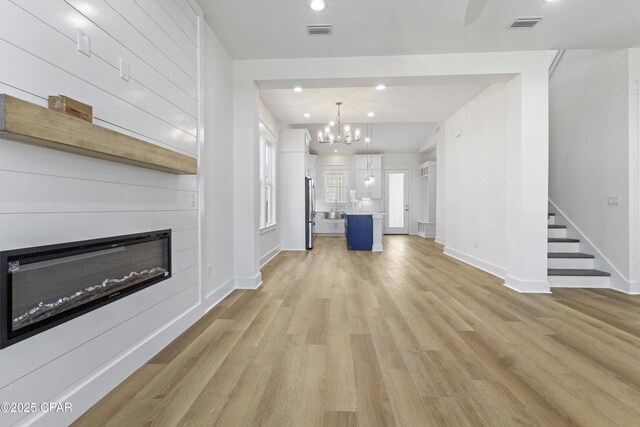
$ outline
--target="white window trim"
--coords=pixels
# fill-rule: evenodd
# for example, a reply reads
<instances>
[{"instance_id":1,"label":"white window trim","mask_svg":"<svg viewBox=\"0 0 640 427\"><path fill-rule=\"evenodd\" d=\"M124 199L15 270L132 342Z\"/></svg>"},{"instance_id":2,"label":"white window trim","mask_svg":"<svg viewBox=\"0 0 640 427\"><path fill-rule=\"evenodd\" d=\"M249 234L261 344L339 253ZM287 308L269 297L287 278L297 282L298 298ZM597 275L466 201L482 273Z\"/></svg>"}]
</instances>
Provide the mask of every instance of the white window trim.
<instances>
[{"instance_id":1,"label":"white window trim","mask_svg":"<svg viewBox=\"0 0 640 427\"><path fill-rule=\"evenodd\" d=\"M349 165L327 165L322 168L321 173L323 197L324 203L328 205L339 204L344 204L349 202L349 195L351 179L351 169ZM331 202L327 201L326 172L342 172L346 173L346 196L347 200L343 201Z\"/></svg>"},{"instance_id":2,"label":"white window trim","mask_svg":"<svg viewBox=\"0 0 640 427\"><path fill-rule=\"evenodd\" d=\"M276 136L262 120L259 120L259 129L261 136L264 136L265 140L271 147L271 181L269 185L271 189L271 221L259 227L261 234L266 233L277 227L277 162L278 142ZM265 200L264 195L266 184L266 171L263 170L264 165L264 150L266 150L266 143L263 147L262 140L260 143L260 190L261 194L260 201L260 220L261 224Z\"/></svg>"}]
</instances>

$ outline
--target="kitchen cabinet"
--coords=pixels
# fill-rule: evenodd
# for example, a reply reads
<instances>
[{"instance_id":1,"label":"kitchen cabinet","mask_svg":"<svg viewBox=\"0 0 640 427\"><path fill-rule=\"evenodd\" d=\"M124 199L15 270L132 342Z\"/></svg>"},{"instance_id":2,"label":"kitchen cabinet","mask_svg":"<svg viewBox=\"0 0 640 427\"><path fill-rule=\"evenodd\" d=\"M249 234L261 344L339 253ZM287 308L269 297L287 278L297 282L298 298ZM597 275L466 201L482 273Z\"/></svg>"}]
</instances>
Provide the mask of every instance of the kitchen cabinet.
<instances>
[{"instance_id":1,"label":"kitchen cabinet","mask_svg":"<svg viewBox=\"0 0 640 427\"><path fill-rule=\"evenodd\" d=\"M356 155L354 158L356 169L355 184L356 198L359 199L367 198L374 199L382 199L382 155ZM374 183L367 186L365 182L366 178L370 175L375 177Z\"/></svg>"},{"instance_id":2,"label":"kitchen cabinet","mask_svg":"<svg viewBox=\"0 0 640 427\"><path fill-rule=\"evenodd\" d=\"M345 219L324 219L324 234L344 234L345 230Z\"/></svg>"},{"instance_id":3,"label":"kitchen cabinet","mask_svg":"<svg viewBox=\"0 0 640 427\"><path fill-rule=\"evenodd\" d=\"M311 137L306 129L283 129L279 136L280 164L279 171L279 186L277 190L280 195L279 222L281 229L281 246L283 250L306 250L306 225L305 221L307 205L305 197L306 187L308 146Z\"/></svg>"},{"instance_id":4,"label":"kitchen cabinet","mask_svg":"<svg viewBox=\"0 0 640 427\"><path fill-rule=\"evenodd\" d=\"M356 183L355 181L356 198L359 199L367 198L374 199L382 199L382 170L371 170L356 170ZM370 174L375 177L374 183L367 186L365 182L366 179Z\"/></svg>"},{"instance_id":5,"label":"kitchen cabinet","mask_svg":"<svg viewBox=\"0 0 640 427\"><path fill-rule=\"evenodd\" d=\"M371 169L378 170L382 169L382 155L355 155L354 158L355 162L356 170L360 170Z\"/></svg>"},{"instance_id":6,"label":"kitchen cabinet","mask_svg":"<svg viewBox=\"0 0 640 427\"><path fill-rule=\"evenodd\" d=\"M325 225L324 212L317 212L315 216L315 225L314 232L318 234L324 234L325 232Z\"/></svg>"},{"instance_id":7,"label":"kitchen cabinet","mask_svg":"<svg viewBox=\"0 0 640 427\"><path fill-rule=\"evenodd\" d=\"M316 181L316 163L317 155L307 154L306 159L306 164L307 176L313 180L315 183Z\"/></svg>"},{"instance_id":8,"label":"kitchen cabinet","mask_svg":"<svg viewBox=\"0 0 640 427\"><path fill-rule=\"evenodd\" d=\"M368 251L372 251L373 245L373 219L372 215L347 215L346 220L346 234L347 246L349 250Z\"/></svg>"}]
</instances>

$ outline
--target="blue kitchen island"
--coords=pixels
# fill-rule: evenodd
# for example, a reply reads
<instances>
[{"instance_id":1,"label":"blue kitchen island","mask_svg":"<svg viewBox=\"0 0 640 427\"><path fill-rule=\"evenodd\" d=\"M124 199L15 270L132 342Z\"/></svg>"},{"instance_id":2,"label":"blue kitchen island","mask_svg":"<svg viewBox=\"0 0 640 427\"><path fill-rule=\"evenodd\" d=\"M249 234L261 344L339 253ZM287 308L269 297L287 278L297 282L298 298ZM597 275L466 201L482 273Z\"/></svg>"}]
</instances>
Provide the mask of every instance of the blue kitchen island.
<instances>
[{"instance_id":1,"label":"blue kitchen island","mask_svg":"<svg viewBox=\"0 0 640 427\"><path fill-rule=\"evenodd\" d=\"M378 252L382 251L382 213L360 212L347 212L345 220L345 235L348 249L355 251L371 251Z\"/></svg>"}]
</instances>

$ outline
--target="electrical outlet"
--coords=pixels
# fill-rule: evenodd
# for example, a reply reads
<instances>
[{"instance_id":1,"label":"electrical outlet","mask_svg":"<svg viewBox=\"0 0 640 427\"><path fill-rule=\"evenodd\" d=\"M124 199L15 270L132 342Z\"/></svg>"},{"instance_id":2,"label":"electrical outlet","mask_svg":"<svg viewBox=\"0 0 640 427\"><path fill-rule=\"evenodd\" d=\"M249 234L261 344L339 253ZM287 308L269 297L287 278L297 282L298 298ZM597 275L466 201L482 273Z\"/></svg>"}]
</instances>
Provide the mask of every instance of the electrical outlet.
<instances>
[{"instance_id":1,"label":"electrical outlet","mask_svg":"<svg viewBox=\"0 0 640 427\"><path fill-rule=\"evenodd\" d=\"M621 206L621 196L617 195L612 195L614 196L607 196L607 205L610 206Z\"/></svg>"},{"instance_id":2,"label":"electrical outlet","mask_svg":"<svg viewBox=\"0 0 640 427\"><path fill-rule=\"evenodd\" d=\"M478 240L474 241L475 248L478 248L478 241L476 241Z\"/></svg>"},{"instance_id":3,"label":"electrical outlet","mask_svg":"<svg viewBox=\"0 0 640 427\"><path fill-rule=\"evenodd\" d=\"M120 78L125 81L129 82L130 80L130 64L126 61L121 58L120 59Z\"/></svg>"},{"instance_id":4,"label":"electrical outlet","mask_svg":"<svg viewBox=\"0 0 640 427\"><path fill-rule=\"evenodd\" d=\"M190 207L195 208L196 206L196 195L197 194L193 193L191 194L190 195Z\"/></svg>"},{"instance_id":5,"label":"electrical outlet","mask_svg":"<svg viewBox=\"0 0 640 427\"><path fill-rule=\"evenodd\" d=\"M87 56L91 56L90 43L90 39L89 35L80 29L77 29L77 50Z\"/></svg>"},{"instance_id":6,"label":"electrical outlet","mask_svg":"<svg viewBox=\"0 0 640 427\"><path fill-rule=\"evenodd\" d=\"M208 265L207 270L208 277L211 278L212 276L212 265Z\"/></svg>"}]
</instances>

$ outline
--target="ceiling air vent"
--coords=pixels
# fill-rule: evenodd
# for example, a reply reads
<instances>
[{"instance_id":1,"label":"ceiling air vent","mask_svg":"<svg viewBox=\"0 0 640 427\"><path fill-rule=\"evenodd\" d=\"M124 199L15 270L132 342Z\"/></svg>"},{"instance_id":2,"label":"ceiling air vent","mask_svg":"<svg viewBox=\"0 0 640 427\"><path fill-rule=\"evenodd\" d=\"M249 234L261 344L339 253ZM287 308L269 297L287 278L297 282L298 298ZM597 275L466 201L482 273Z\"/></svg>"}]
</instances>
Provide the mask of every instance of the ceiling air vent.
<instances>
[{"instance_id":1,"label":"ceiling air vent","mask_svg":"<svg viewBox=\"0 0 640 427\"><path fill-rule=\"evenodd\" d=\"M310 35L331 35L333 31L333 26L329 24L327 25L308 25L307 28L307 34Z\"/></svg>"},{"instance_id":2,"label":"ceiling air vent","mask_svg":"<svg viewBox=\"0 0 640 427\"><path fill-rule=\"evenodd\" d=\"M542 21L544 17L518 17L510 26L510 28L532 28Z\"/></svg>"}]
</instances>

